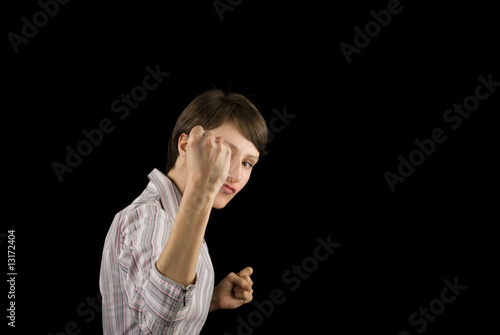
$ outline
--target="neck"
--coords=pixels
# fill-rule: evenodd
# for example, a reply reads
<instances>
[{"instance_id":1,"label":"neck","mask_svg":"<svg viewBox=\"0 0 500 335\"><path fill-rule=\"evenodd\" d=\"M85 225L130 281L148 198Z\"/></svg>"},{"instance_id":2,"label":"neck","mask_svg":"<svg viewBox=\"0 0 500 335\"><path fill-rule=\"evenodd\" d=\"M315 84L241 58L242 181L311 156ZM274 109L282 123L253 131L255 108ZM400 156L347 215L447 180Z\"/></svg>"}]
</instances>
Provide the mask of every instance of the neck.
<instances>
[{"instance_id":1,"label":"neck","mask_svg":"<svg viewBox=\"0 0 500 335\"><path fill-rule=\"evenodd\" d=\"M168 170L167 176L176 186L182 195L184 192L186 185L186 180L185 169L183 169L177 166L177 163L169 172Z\"/></svg>"}]
</instances>

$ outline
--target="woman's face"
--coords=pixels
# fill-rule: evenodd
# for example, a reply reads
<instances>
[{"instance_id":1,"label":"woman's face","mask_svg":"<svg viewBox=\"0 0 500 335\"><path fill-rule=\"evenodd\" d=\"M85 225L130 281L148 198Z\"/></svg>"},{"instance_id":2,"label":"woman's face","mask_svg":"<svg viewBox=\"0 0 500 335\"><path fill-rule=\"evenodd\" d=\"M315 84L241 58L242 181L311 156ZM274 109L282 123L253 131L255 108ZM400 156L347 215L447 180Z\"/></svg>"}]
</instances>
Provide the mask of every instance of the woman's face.
<instances>
[{"instance_id":1,"label":"woman's face","mask_svg":"<svg viewBox=\"0 0 500 335\"><path fill-rule=\"evenodd\" d=\"M258 162L259 156L259 152L253 143L243 136L238 129L233 123L226 123L218 127L208 130L217 138L222 138L225 144L229 146L231 150L231 158L228 176L226 181L217 195L214 202L213 207L219 209L224 208L229 201L245 186L249 179L253 166Z\"/></svg>"}]
</instances>

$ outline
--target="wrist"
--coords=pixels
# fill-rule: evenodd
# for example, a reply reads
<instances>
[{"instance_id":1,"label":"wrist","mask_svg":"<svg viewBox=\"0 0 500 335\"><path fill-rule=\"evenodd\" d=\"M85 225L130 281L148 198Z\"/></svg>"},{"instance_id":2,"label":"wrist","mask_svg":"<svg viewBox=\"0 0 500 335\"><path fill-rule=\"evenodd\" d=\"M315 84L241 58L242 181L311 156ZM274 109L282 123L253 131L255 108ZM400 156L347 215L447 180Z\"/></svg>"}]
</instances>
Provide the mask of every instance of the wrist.
<instances>
[{"instance_id":1,"label":"wrist","mask_svg":"<svg viewBox=\"0 0 500 335\"><path fill-rule=\"evenodd\" d=\"M203 211L212 208L217 193L209 190L202 185L197 183L187 183L187 184L182 197L182 202L184 203L184 207L186 207L191 211Z\"/></svg>"},{"instance_id":2,"label":"wrist","mask_svg":"<svg viewBox=\"0 0 500 335\"><path fill-rule=\"evenodd\" d=\"M209 312L211 312L220 309L218 305L218 300L215 295L214 293L212 296L212 298L210 303Z\"/></svg>"},{"instance_id":3,"label":"wrist","mask_svg":"<svg viewBox=\"0 0 500 335\"><path fill-rule=\"evenodd\" d=\"M220 190L222 186L222 183L212 181L201 178L196 179L188 179L186 186L186 192L190 192L194 195L196 195L203 199L214 200Z\"/></svg>"}]
</instances>

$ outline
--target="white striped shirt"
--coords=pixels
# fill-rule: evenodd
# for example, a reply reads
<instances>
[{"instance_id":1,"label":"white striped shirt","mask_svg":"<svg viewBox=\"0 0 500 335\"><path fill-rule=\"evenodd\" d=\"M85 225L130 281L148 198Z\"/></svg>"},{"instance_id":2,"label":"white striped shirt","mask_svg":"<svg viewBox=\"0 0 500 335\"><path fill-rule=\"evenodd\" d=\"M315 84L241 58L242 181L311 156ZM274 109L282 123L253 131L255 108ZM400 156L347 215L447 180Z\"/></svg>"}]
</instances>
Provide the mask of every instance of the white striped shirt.
<instances>
[{"instance_id":1,"label":"white striped shirt","mask_svg":"<svg viewBox=\"0 0 500 335\"><path fill-rule=\"evenodd\" d=\"M207 318L214 287L214 272L207 245L204 240L198 259L195 284L186 287L162 275L157 269L155 265L169 238L181 200L181 194L172 181L155 168L148 176L150 182L140 196L127 207L116 215L107 234L103 251L99 283L102 296L103 328L105 334L199 334Z\"/></svg>"}]
</instances>

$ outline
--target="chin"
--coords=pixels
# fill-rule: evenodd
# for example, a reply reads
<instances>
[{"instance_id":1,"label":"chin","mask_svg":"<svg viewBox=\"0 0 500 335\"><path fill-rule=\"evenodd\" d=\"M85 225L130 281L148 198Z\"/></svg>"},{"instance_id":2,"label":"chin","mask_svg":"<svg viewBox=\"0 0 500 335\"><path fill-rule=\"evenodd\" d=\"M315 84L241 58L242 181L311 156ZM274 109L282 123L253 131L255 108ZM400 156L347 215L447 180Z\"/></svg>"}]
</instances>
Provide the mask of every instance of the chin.
<instances>
[{"instance_id":1,"label":"chin","mask_svg":"<svg viewBox=\"0 0 500 335\"><path fill-rule=\"evenodd\" d=\"M215 199L214 203L213 204L213 208L217 209L221 209L225 207L233 197L233 196L220 192Z\"/></svg>"}]
</instances>

